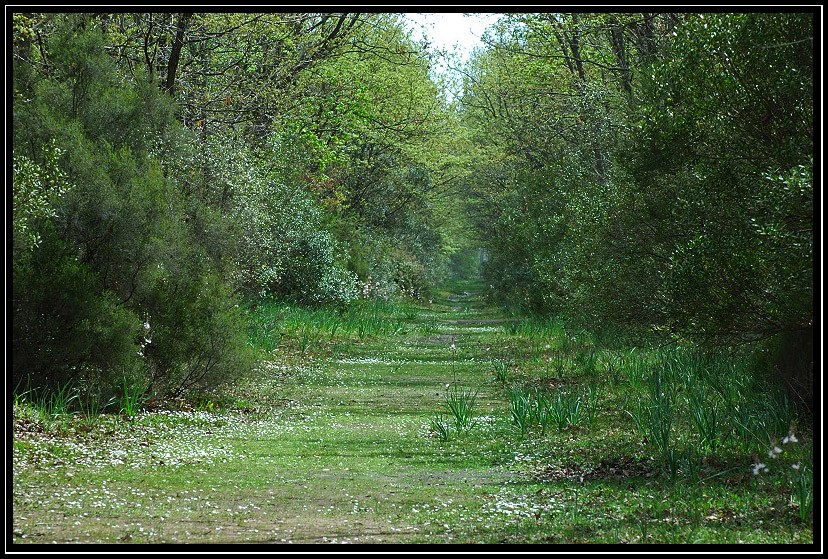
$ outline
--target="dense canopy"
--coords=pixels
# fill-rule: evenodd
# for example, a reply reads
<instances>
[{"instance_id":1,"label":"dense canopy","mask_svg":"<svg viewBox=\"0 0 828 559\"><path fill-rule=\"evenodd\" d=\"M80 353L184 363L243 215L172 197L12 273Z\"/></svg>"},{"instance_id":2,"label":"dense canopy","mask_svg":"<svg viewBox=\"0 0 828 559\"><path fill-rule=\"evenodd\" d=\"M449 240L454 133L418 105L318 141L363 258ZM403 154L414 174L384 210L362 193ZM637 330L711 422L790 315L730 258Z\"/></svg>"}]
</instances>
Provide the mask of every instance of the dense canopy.
<instances>
[{"instance_id":1,"label":"dense canopy","mask_svg":"<svg viewBox=\"0 0 828 559\"><path fill-rule=\"evenodd\" d=\"M504 13L467 64L452 70L462 76L462 92L453 98L443 91L453 79L434 70L436 53L412 36L399 13L30 13L12 15L13 260L12 265L13 379L16 386L60 386L79 379L109 394L128 376L157 394L181 394L231 381L251 366L244 309L265 297L311 306L347 305L360 298L425 298L445 278L482 275L491 299L522 313L561 317L584 328L709 347L752 347L802 401L811 401L813 314L813 13Z\"/></svg>"}]
</instances>

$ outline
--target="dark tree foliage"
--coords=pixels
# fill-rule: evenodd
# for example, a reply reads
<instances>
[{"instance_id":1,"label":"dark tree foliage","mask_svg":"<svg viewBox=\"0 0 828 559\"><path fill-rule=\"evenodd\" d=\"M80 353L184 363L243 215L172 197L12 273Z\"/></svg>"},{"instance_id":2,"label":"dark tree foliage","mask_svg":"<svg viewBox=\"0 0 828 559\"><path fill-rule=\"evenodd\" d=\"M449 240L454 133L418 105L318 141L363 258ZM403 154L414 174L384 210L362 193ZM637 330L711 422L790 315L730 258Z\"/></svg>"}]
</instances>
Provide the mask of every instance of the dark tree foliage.
<instances>
[{"instance_id":1,"label":"dark tree foliage","mask_svg":"<svg viewBox=\"0 0 828 559\"><path fill-rule=\"evenodd\" d=\"M57 177L68 185L63 195L51 200L50 211L29 223L39 237L38 242L14 253L13 290L13 374L16 385L45 388L76 384L100 384L100 393L110 395L120 387L124 377L144 376L159 394L177 393L188 388L214 386L222 379L232 379L245 364L246 347L229 292L218 280L199 231L192 224L193 206L167 177L157 156L159 145L176 142L173 106L164 94L144 80L123 81L104 50L104 37L84 15L53 14L40 21L50 31L39 46L37 57L15 59L15 70L31 77L14 92L14 161L40 161L41 147L52 142L61 147L61 159L23 167L15 182L38 184ZM15 192L15 211L26 207L28 201ZM55 163L62 171L42 172Z\"/></svg>"},{"instance_id":2,"label":"dark tree foliage","mask_svg":"<svg viewBox=\"0 0 828 559\"><path fill-rule=\"evenodd\" d=\"M448 145L447 110L428 72L428 52L409 38L397 14L351 13L19 13L12 13L13 129L13 378L17 387L54 389L70 383L89 387L105 398L123 387L124 378L159 396L178 396L231 381L251 367L243 320L244 305L266 295L310 305L347 304L361 293L384 297L423 296L440 277L447 264L445 204L438 198L453 167L441 157L441 146Z\"/></svg>"},{"instance_id":3,"label":"dark tree foliage","mask_svg":"<svg viewBox=\"0 0 828 559\"><path fill-rule=\"evenodd\" d=\"M512 14L489 33L490 50L479 55L470 69L464 101L467 122L501 159L478 168L475 210L490 256L484 273L496 297L533 312L564 315L592 330L615 324L629 332L710 346L733 346L757 342L769 368L807 402L813 364L808 344L813 335L813 13L617 14Z\"/></svg>"}]
</instances>

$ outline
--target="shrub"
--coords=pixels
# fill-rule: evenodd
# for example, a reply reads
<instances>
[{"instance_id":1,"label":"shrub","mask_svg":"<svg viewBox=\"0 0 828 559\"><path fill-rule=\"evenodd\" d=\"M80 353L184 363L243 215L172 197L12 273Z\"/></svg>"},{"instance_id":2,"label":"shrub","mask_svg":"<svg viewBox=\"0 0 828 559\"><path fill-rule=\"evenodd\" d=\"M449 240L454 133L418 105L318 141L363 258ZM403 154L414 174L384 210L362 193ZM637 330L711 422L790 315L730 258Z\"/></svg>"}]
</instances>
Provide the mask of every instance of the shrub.
<instances>
[{"instance_id":1,"label":"shrub","mask_svg":"<svg viewBox=\"0 0 828 559\"><path fill-rule=\"evenodd\" d=\"M77 261L73 256L74 251L49 228L41 228L41 245L26 258L18 261L13 271L12 305L13 309L12 372L15 384L33 376L33 383L45 389L55 388L94 372L99 376L105 372L121 370L136 359L136 340L140 331L140 319L131 311L123 306L113 293L100 290L95 275L89 266Z\"/></svg>"},{"instance_id":2,"label":"shrub","mask_svg":"<svg viewBox=\"0 0 828 559\"><path fill-rule=\"evenodd\" d=\"M204 232L205 221L222 222L200 197L183 188L185 180L176 180L187 168L164 159L166 151L177 151L193 139L174 120L171 101L144 78L122 79L104 50L100 32L80 16L57 14L49 21L53 27L40 54L48 59L51 71L27 81L26 102L15 106L14 149L19 162L43 160L42 177L72 185L61 197L50 197L51 208L30 207L22 197L16 197L14 211L22 210L27 238L38 240L15 252L13 296L14 318L14 377L31 376L34 384L46 387L60 387L70 380L96 384L87 392L116 396L126 370L153 379L153 389L179 391L186 386L230 380L246 359L240 336L244 330L232 311L233 302L217 270L221 255L210 254L211 237ZM35 187L37 167L18 164L18 178L37 200L51 194ZM142 324L149 320L155 329L149 347L141 348L145 334ZM43 157L43 146L52 146Z\"/></svg>"},{"instance_id":3,"label":"shrub","mask_svg":"<svg viewBox=\"0 0 828 559\"><path fill-rule=\"evenodd\" d=\"M237 159L229 169L238 171L238 176L224 176L234 196L230 209L230 217L238 226L239 243L233 256L236 268L234 281L242 291L251 296L265 292L309 304L342 304L357 297L357 277L345 269L346 253L325 226L323 211L298 185L294 185L277 174L264 172L253 155L237 148L232 152Z\"/></svg>"}]
</instances>

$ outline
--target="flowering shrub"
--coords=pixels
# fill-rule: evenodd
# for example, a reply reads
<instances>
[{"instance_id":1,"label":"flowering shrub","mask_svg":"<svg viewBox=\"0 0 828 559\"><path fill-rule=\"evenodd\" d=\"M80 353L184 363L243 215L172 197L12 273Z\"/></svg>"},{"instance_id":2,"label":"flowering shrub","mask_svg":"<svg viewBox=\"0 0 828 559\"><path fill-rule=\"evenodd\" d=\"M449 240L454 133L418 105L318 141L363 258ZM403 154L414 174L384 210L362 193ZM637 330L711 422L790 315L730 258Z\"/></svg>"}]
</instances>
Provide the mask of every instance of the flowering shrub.
<instances>
[{"instance_id":1,"label":"flowering shrub","mask_svg":"<svg viewBox=\"0 0 828 559\"><path fill-rule=\"evenodd\" d=\"M264 172L260 161L239 148L233 148L234 161L222 172L221 177L233 194L230 215L238 230L238 241L233 259L235 264L234 281L242 291L250 294L271 293L311 304L344 303L357 298L357 278L340 263L345 260L344 251L325 227L321 208L309 197L300 184L294 184L278 174ZM210 147L218 155L227 147L222 144L216 143Z\"/></svg>"}]
</instances>

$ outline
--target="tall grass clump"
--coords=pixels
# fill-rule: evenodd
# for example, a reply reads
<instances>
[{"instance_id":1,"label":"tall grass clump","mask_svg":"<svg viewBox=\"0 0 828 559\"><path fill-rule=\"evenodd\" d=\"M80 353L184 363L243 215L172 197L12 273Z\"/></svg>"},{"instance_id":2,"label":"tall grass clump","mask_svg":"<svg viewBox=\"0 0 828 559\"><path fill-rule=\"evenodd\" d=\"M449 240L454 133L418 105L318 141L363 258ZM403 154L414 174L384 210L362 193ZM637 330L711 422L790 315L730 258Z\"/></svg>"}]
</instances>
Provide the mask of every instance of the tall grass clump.
<instances>
[{"instance_id":1,"label":"tall grass clump","mask_svg":"<svg viewBox=\"0 0 828 559\"><path fill-rule=\"evenodd\" d=\"M509 362L505 360L501 359L492 359L492 364L496 381L504 386L508 382L509 376Z\"/></svg>"},{"instance_id":2,"label":"tall grass clump","mask_svg":"<svg viewBox=\"0 0 828 559\"><path fill-rule=\"evenodd\" d=\"M360 340L370 337L400 334L405 328L408 309L393 301L371 300L358 300L348 306L342 314L343 329L352 334L356 334Z\"/></svg>"},{"instance_id":3,"label":"tall grass clump","mask_svg":"<svg viewBox=\"0 0 828 559\"><path fill-rule=\"evenodd\" d=\"M248 329L248 340L250 345L266 352L273 352L284 339L290 340L303 355L326 339L333 341L336 337L353 338L363 340L372 337L400 334L405 329L407 317L415 312L415 308L400 302L358 300L336 306L307 307L291 301L281 301L271 298L264 298L251 306Z\"/></svg>"},{"instance_id":4,"label":"tall grass clump","mask_svg":"<svg viewBox=\"0 0 828 559\"><path fill-rule=\"evenodd\" d=\"M426 335L433 334L438 332L440 327L439 322L435 317L429 317L422 322L419 326L419 330L421 334Z\"/></svg>"},{"instance_id":5,"label":"tall grass clump","mask_svg":"<svg viewBox=\"0 0 828 559\"><path fill-rule=\"evenodd\" d=\"M533 404L532 396L529 390L525 388L513 387L509 392L510 415L513 422L518 428L522 436L526 434L533 423Z\"/></svg>"},{"instance_id":6,"label":"tall grass clump","mask_svg":"<svg viewBox=\"0 0 828 559\"><path fill-rule=\"evenodd\" d=\"M576 360L579 364L584 372L589 375L593 375L597 373L598 357L598 353L595 347L591 345L585 346L579 349L576 354Z\"/></svg>"},{"instance_id":7,"label":"tall grass clump","mask_svg":"<svg viewBox=\"0 0 828 559\"><path fill-rule=\"evenodd\" d=\"M635 348L631 348L630 350L624 353L619 357L618 364L619 368L625 373L630 387L634 390L643 390L646 388L649 366L646 356Z\"/></svg>"},{"instance_id":8,"label":"tall grass clump","mask_svg":"<svg viewBox=\"0 0 828 559\"><path fill-rule=\"evenodd\" d=\"M79 392L68 382L50 390L39 388L29 388L25 390L16 390L14 400L17 405L31 408L41 417L46 420L51 420L70 415L73 404L79 397Z\"/></svg>"},{"instance_id":9,"label":"tall grass clump","mask_svg":"<svg viewBox=\"0 0 828 559\"><path fill-rule=\"evenodd\" d=\"M278 304L272 301L262 301L252 307L248 319L248 343L253 347L269 353L277 348L281 339L285 315L289 308Z\"/></svg>"},{"instance_id":10,"label":"tall grass clump","mask_svg":"<svg viewBox=\"0 0 828 559\"><path fill-rule=\"evenodd\" d=\"M453 419L457 431L461 433L470 429L474 426L475 409L478 392L467 389L460 390L455 384L446 394L444 405Z\"/></svg>"},{"instance_id":11,"label":"tall grass clump","mask_svg":"<svg viewBox=\"0 0 828 559\"><path fill-rule=\"evenodd\" d=\"M431 418L430 423L431 429L438 439L444 442L449 440L452 431L451 426L451 421L443 414L438 414Z\"/></svg>"},{"instance_id":12,"label":"tall grass clump","mask_svg":"<svg viewBox=\"0 0 828 559\"><path fill-rule=\"evenodd\" d=\"M548 422L556 426L559 431L563 431L570 426L576 426L581 423L583 416L583 401L580 395L563 392L559 392L554 398L549 399L547 404L545 404L543 417L550 417ZM542 420L542 424L544 427L547 422Z\"/></svg>"},{"instance_id":13,"label":"tall grass clump","mask_svg":"<svg viewBox=\"0 0 828 559\"><path fill-rule=\"evenodd\" d=\"M700 438L700 445L711 453L715 453L720 445L720 439L723 433L722 424L723 414L717 401L712 401L708 394L707 385L696 383L695 389L688 392L688 401L691 420Z\"/></svg>"},{"instance_id":14,"label":"tall grass clump","mask_svg":"<svg viewBox=\"0 0 828 559\"><path fill-rule=\"evenodd\" d=\"M671 385L667 376L660 369L654 369L651 374L647 385L648 391L638 401L632 411L628 411L638 429L643 433L660 456L667 459L671 448L672 431L675 412L675 387Z\"/></svg>"},{"instance_id":15,"label":"tall grass clump","mask_svg":"<svg viewBox=\"0 0 828 559\"><path fill-rule=\"evenodd\" d=\"M807 523L812 513L814 493L813 482L813 468L806 465L801 465L795 471L798 473L794 476L793 483L792 499L798 506L798 514L799 520L803 523Z\"/></svg>"},{"instance_id":16,"label":"tall grass clump","mask_svg":"<svg viewBox=\"0 0 828 559\"><path fill-rule=\"evenodd\" d=\"M122 391L120 397L120 404L119 413L129 419L134 419L141 410L146 402L146 387L131 381L125 376L123 380Z\"/></svg>"},{"instance_id":17,"label":"tall grass clump","mask_svg":"<svg viewBox=\"0 0 828 559\"><path fill-rule=\"evenodd\" d=\"M531 339L538 339L553 340L560 345L560 341L567 337L566 332L561 321L555 318L547 319L536 317L511 321L504 324L503 330L507 335Z\"/></svg>"},{"instance_id":18,"label":"tall grass clump","mask_svg":"<svg viewBox=\"0 0 828 559\"><path fill-rule=\"evenodd\" d=\"M71 406L79 397L77 390L72 387L70 383L59 386L52 392L43 394L42 398L44 402L42 406L47 412L50 417L56 417L69 415Z\"/></svg>"},{"instance_id":19,"label":"tall grass clump","mask_svg":"<svg viewBox=\"0 0 828 559\"><path fill-rule=\"evenodd\" d=\"M774 385L753 368L744 354L724 350L706 351L691 348L671 347L652 352L629 352L616 360L615 365L625 370L630 381L631 401L628 412L638 430L645 438L671 480L683 472L693 479L698 479L701 462L711 455L763 456L768 448L777 449L784 436L798 421L797 411L781 388ZM802 501L804 510L808 508L807 481L795 476L790 482L792 494ZM807 471L807 464L797 464L797 472Z\"/></svg>"},{"instance_id":20,"label":"tall grass clump","mask_svg":"<svg viewBox=\"0 0 828 559\"><path fill-rule=\"evenodd\" d=\"M572 426L579 426L594 421L597 402L596 392L592 389L587 389L584 394L561 390L556 392L550 393L537 389L516 386L512 386L508 393L510 414L512 421L518 428L523 437L532 427L537 426L541 428L541 434L545 434L549 427L554 427L559 431L563 431Z\"/></svg>"},{"instance_id":21,"label":"tall grass clump","mask_svg":"<svg viewBox=\"0 0 828 559\"><path fill-rule=\"evenodd\" d=\"M109 407L117 402L117 397L113 396L106 401L99 386L94 389L88 388L84 394L80 390L76 390L77 397L75 401L78 412L83 422L90 426L96 424L99 420L101 416Z\"/></svg>"}]
</instances>

